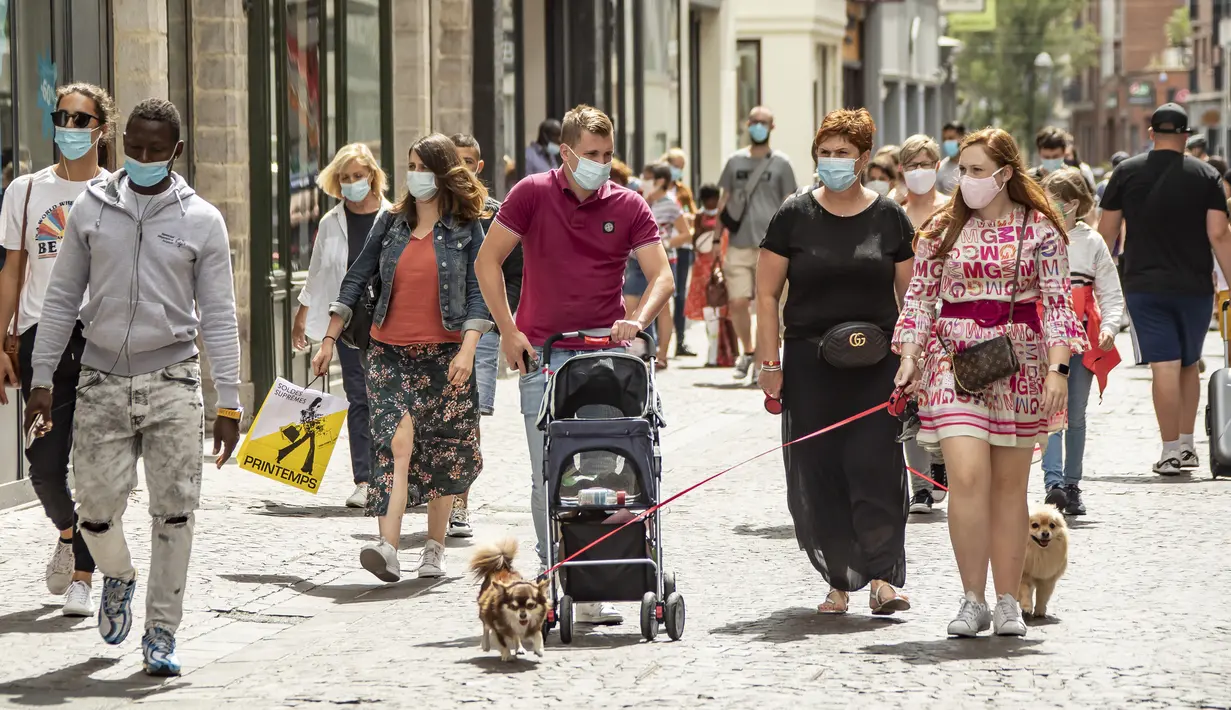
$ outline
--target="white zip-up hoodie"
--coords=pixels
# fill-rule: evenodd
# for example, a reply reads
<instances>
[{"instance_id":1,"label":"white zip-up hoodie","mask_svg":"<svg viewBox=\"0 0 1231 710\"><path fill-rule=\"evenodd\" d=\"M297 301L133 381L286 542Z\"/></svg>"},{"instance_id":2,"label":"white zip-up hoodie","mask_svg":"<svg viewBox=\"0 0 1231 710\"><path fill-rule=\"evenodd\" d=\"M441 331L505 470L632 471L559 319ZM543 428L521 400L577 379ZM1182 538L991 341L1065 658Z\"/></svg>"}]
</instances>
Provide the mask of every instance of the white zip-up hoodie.
<instances>
[{"instance_id":1,"label":"white zip-up hoodie","mask_svg":"<svg viewBox=\"0 0 1231 710\"><path fill-rule=\"evenodd\" d=\"M1092 285L1095 298L1102 318L1101 331L1117 334L1126 308L1117 271L1105 241L1100 234L1083 221L1078 221L1073 229L1068 232L1069 240L1068 253L1072 286Z\"/></svg>"}]
</instances>

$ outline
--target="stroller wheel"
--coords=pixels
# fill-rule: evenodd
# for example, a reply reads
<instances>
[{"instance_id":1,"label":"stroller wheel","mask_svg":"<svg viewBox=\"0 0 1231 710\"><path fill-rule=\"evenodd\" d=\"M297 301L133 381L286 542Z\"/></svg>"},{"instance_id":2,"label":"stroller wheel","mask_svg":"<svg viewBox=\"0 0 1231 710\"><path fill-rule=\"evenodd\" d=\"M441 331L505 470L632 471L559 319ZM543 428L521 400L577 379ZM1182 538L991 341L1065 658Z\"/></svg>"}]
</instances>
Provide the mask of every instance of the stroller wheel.
<instances>
[{"instance_id":1,"label":"stroller wheel","mask_svg":"<svg viewBox=\"0 0 1231 710\"><path fill-rule=\"evenodd\" d=\"M678 592L672 592L666 599L664 611L664 620L669 638L673 641L678 641L682 636L685 625L685 604L682 595Z\"/></svg>"},{"instance_id":2,"label":"stroller wheel","mask_svg":"<svg viewBox=\"0 0 1231 710\"><path fill-rule=\"evenodd\" d=\"M573 602L570 596L564 595L559 600L557 611L560 625L559 633L561 642L565 644L571 644L574 619L574 609Z\"/></svg>"},{"instance_id":3,"label":"stroller wheel","mask_svg":"<svg viewBox=\"0 0 1231 710\"><path fill-rule=\"evenodd\" d=\"M669 599L676 590L676 576L674 572L665 572L663 578L663 586L664 598Z\"/></svg>"},{"instance_id":4,"label":"stroller wheel","mask_svg":"<svg viewBox=\"0 0 1231 710\"><path fill-rule=\"evenodd\" d=\"M641 632L644 638L648 641L653 641L656 637L658 630L658 621L657 614L658 600L655 592L646 592L642 599L640 613Z\"/></svg>"}]
</instances>

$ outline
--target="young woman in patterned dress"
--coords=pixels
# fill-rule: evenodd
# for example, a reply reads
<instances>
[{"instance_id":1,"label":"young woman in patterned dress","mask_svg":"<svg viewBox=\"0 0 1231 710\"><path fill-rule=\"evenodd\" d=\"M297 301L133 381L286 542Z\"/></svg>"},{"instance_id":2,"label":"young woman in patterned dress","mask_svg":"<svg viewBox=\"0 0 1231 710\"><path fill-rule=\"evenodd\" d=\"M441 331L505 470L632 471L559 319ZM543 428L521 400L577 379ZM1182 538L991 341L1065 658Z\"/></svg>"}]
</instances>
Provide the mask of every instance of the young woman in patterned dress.
<instances>
[{"instance_id":1,"label":"young woman in patterned dress","mask_svg":"<svg viewBox=\"0 0 1231 710\"><path fill-rule=\"evenodd\" d=\"M1072 310L1066 235L1060 218L1037 183L1027 176L1019 150L1010 134L990 127L964 139L959 160L961 179L953 200L922 230L917 241L914 272L892 342L902 357L895 384L916 387L921 399L919 443L943 451L951 487L948 515L950 535L965 594L958 615L948 626L949 635L974 636L994 625L997 635L1024 636L1026 629L1016 594L1024 563L1023 533L1028 528L1027 489L1033 446L1046 442L1048 418L1065 407L1069 357L1087 348L1085 334ZM950 353L1008 334L1020 364L1019 372L972 396L956 392ZM989 559L997 598L994 614L984 599ZM1015 281L1018 298L1010 321L1009 312Z\"/></svg>"}]
</instances>

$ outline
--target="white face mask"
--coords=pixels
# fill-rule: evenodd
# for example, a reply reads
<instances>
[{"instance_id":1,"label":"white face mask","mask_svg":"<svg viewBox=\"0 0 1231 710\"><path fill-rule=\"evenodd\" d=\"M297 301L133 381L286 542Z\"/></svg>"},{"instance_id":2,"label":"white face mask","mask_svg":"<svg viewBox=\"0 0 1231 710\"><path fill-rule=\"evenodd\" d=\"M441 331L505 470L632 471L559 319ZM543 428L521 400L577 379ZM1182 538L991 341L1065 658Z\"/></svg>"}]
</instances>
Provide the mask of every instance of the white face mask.
<instances>
[{"instance_id":1,"label":"white face mask","mask_svg":"<svg viewBox=\"0 0 1231 710\"><path fill-rule=\"evenodd\" d=\"M905 182L907 187L913 194L922 195L932 190L935 185L937 177L937 171L934 167L929 169L916 169L905 174Z\"/></svg>"},{"instance_id":2,"label":"white face mask","mask_svg":"<svg viewBox=\"0 0 1231 710\"><path fill-rule=\"evenodd\" d=\"M892 185L888 182L883 180L874 180L865 183L865 187L872 190L880 195L885 196L889 194Z\"/></svg>"},{"instance_id":3,"label":"white face mask","mask_svg":"<svg viewBox=\"0 0 1231 710\"><path fill-rule=\"evenodd\" d=\"M438 190L436 178L435 174L429 171L408 171L406 175L406 179L408 190L413 197L417 200L430 200L435 196Z\"/></svg>"}]
</instances>

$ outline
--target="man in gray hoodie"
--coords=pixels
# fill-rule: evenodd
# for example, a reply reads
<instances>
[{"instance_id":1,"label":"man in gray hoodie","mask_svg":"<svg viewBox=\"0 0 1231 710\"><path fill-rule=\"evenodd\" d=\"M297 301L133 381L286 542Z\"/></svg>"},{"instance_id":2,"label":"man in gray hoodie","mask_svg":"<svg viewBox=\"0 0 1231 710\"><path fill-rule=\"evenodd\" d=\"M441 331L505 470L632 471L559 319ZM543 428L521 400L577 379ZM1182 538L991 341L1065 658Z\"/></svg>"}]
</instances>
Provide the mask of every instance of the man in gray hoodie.
<instances>
[{"instance_id":1,"label":"man in gray hoodie","mask_svg":"<svg viewBox=\"0 0 1231 710\"><path fill-rule=\"evenodd\" d=\"M174 635L182 617L182 605L202 476L203 406L197 337L199 332L209 353L219 401L213 436L219 469L232 453L239 435L239 347L227 229L221 214L169 169L183 151L178 110L168 101L148 98L133 109L124 134L125 169L91 183L72 208L48 290L32 357L32 391L27 404L25 426L44 434L51 419L53 373L78 317L79 306L88 290L88 301L79 309L85 337L75 419L75 464L80 530L105 579L98 628L107 644L120 644L130 631L136 574L122 529L122 517L137 479L137 457L143 458L153 526L145 634L142 640L145 671L152 675L179 675Z\"/></svg>"}]
</instances>

